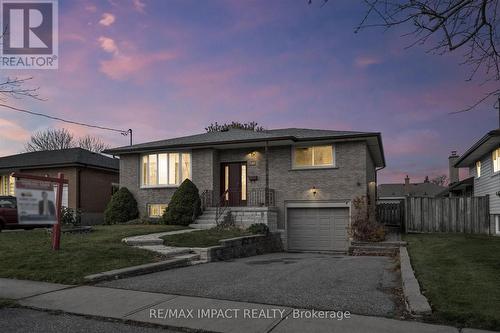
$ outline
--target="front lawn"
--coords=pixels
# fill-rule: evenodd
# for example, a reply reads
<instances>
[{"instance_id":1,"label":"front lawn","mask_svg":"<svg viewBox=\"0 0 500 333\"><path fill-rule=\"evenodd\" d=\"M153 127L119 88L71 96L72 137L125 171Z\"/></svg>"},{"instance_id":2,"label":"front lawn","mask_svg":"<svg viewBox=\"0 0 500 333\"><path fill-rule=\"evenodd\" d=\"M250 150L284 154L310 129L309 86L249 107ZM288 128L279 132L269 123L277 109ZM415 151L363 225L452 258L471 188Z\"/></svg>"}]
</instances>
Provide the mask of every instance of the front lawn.
<instances>
[{"instance_id":1,"label":"front lawn","mask_svg":"<svg viewBox=\"0 0 500 333\"><path fill-rule=\"evenodd\" d=\"M104 271L142 264L159 260L162 258L152 252L131 247L122 243L120 239L130 236L183 229L185 227L161 225L112 225L108 226L95 226L93 232L86 234L61 234L61 249L57 252L51 250L51 235L43 229L37 229L29 231L7 232L0 233L0 277L34 280L71 284L77 284L83 282L84 276Z\"/></svg>"},{"instance_id":2,"label":"front lawn","mask_svg":"<svg viewBox=\"0 0 500 333\"><path fill-rule=\"evenodd\" d=\"M169 246L182 247L209 247L219 245L219 241L223 239L227 239L249 235L252 233L237 228L225 229L224 230L213 228L211 229L205 230L166 236L162 237L165 241L165 245Z\"/></svg>"},{"instance_id":3,"label":"front lawn","mask_svg":"<svg viewBox=\"0 0 500 333\"><path fill-rule=\"evenodd\" d=\"M430 319L441 322L454 324L460 326L500 330L500 238L476 235L452 234L416 234L404 236L409 243L408 249L410 254L412 266L416 272L416 276L433 309L433 313Z\"/></svg>"}]
</instances>

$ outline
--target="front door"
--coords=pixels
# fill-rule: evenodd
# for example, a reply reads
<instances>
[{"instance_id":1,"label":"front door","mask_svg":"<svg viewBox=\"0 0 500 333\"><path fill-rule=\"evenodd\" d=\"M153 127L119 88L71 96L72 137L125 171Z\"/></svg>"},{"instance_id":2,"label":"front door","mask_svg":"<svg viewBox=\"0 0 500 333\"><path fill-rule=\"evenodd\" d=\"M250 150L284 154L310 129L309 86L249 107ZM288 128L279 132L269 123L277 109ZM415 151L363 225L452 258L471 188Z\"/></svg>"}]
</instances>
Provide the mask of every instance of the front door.
<instances>
[{"instance_id":1,"label":"front door","mask_svg":"<svg viewBox=\"0 0 500 333\"><path fill-rule=\"evenodd\" d=\"M221 163L221 196L228 206L245 206L247 201L247 166L245 162L239 162L235 163Z\"/></svg>"}]
</instances>

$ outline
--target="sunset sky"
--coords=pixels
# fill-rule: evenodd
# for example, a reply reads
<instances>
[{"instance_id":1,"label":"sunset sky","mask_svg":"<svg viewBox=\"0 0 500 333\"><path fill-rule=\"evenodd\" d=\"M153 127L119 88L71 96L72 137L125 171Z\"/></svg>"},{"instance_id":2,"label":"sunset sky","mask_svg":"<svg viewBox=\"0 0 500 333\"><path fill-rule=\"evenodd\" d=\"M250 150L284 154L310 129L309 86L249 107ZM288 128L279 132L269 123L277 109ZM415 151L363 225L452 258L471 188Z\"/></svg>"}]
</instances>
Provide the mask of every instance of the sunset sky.
<instances>
[{"instance_id":1,"label":"sunset sky","mask_svg":"<svg viewBox=\"0 0 500 333\"><path fill-rule=\"evenodd\" d=\"M388 166L379 173L379 182L401 182L407 173L415 182L447 172L447 158L451 150L462 152L488 131L498 127L498 116L489 101L472 112L455 115L448 114L463 108L482 97L489 87L465 81L469 69L460 65L461 53L442 56L427 53L428 46L405 47L413 42L412 37L401 37L407 30L402 28L387 32L377 29L353 33L366 9L361 1L344 0L331 1L322 7L320 0L308 6L306 0L221 1L153 0L103 0L97 1L59 1L59 70L3 71L0 76L34 76L30 86L40 86L40 95L47 101L37 101L25 99L10 101L12 105L73 120L124 129L133 128L135 143L201 133L210 122L255 121L267 128L298 127L381 132ZM21 152L25 142L33 131L64 126L77 135L90 134L100 136L112 146L126 145L129 139L119 134L72 126L0 108L0 156Z\"/></svg>"}]
</instances>

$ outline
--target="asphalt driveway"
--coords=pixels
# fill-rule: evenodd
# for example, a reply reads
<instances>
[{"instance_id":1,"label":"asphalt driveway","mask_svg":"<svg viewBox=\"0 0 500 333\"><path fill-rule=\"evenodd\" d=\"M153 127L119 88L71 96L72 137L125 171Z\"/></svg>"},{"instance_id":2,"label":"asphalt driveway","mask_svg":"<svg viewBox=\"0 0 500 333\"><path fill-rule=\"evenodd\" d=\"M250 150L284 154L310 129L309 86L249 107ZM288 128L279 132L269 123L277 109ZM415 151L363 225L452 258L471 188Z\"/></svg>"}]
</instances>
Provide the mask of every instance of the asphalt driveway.
<instances>
[{"instance_id":1,"label":"asphalt driveway","mask_svg":"<svg viewBox=\"0 0 500 333\"><path fill-rule=\"evenodd\" d=\"M277 253L246 258L225 262L217 262L186 267L119 280L99 283L103 286L154 292L269 304L326 310L348 310L352 313L385 316L395 316L399 311L401 306L394 290L400 286L399 274L394 271L395 263L389 257L339 256L324 254L298 253Z\"/></svg>"}]
</instances>

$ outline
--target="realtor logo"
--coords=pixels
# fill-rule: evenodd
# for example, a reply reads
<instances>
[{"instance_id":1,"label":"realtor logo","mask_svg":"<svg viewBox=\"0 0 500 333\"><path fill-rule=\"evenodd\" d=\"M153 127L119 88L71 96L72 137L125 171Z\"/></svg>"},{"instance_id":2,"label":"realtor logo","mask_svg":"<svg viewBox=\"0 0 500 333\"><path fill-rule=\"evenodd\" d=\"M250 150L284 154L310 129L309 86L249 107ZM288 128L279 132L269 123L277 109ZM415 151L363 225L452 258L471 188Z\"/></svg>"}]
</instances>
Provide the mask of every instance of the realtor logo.
<instances>
[{"instance_id":1,"label":"realtor logo","mask_svg":"<svg viewBox=\"0 0 500 333\"><path fill-rule=\"evenodd\" d=\"M2 30L0 62L0 68L5 69L58 69L58 11L57 0L0 0L1 6L1 22Z\"/></svg>"}]
</instances>

